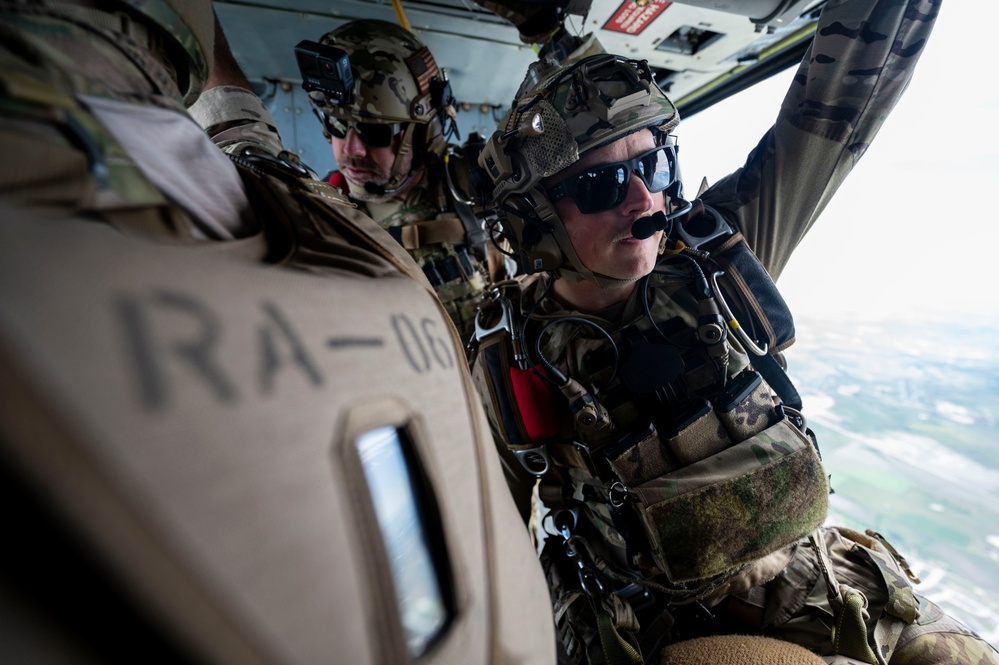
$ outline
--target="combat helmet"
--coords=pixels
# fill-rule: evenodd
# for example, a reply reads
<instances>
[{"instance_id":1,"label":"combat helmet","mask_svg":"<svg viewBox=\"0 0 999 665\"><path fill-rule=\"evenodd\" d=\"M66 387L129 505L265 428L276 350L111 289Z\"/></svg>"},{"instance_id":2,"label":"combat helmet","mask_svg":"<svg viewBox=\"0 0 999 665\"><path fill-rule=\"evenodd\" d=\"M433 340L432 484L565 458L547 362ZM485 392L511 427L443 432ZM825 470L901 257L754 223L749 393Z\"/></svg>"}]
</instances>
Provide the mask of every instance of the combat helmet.
<instances>
[{"instance_id":1,"label":"combat helmet","mask_svg":"<svg viewBox=\"0 0 999 665\"><path fill-rule=\"evenodd\" d=\"M330 140L329 123L407 123L399 150L390 175L389 187L407 177L407 173L400 173L403 156L408 152L413 153L413 169L428 160L441 157L447 148L447 137L455 131L456 109L449 82L424 43L412 33L394 23L378 20L357 20L343 25L324 35L319 44L341 48L349 57L354 86L349 100L340 103L318 90L309 91L310 101L322 120L324 135Z\"/></svg>"},{"instance_id":2,"label":"combat helmet","mask_svg":"<svg viewBox=\"0 0 999 665\"><path fill-rule=\"evenodd\" d=\"M555 271L568 279L589 281L606 289L631 282L592 272L579 260L542 180L558 173L578 161L583 154L646 128L655 132L657 145L668 143L669 132L680 122L676 108L656 83L648 63L600 53L561 66L553 61L533 62L510 109L479 156L479 164L492 186L493 205L505 216L504 230L525 273Z\"/></svg>"}]
</instances>

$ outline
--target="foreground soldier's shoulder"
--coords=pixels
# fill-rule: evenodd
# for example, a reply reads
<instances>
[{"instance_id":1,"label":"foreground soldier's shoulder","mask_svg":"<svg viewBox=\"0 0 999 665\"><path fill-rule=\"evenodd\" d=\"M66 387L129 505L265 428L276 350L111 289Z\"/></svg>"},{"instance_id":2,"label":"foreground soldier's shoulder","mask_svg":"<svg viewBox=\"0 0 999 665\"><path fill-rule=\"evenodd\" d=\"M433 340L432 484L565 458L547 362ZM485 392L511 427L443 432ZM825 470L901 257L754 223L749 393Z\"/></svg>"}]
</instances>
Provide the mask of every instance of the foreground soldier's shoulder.
<instances>
[{"instance_id":1,"label":"foreground soldier's shoulder","mask_svg":"<svg viewBox=\"0 0 999 665\"><path fill-rule=\"evenodd\" d=\"M420 662L492 663L497 650L524 663L554 663L550 608L528 539L505 537L518 524L460 354L435 298L424 287L399 273L369 280L349 267L364 256L347 246L338 270L319 275L227 255L224 242L195 248L146 241L86 220L43 221L5 208L0 242L0 466L32 480L42 498L126 590L130 609L165 619L182 651L212 662L328 662L404 662L413 654L405 630L413 627L435 644ZM378 493L386 479L369 477L366 456L392 452L407 472L391 479L393 493L409 478L419 478L411 504L423 507L416 526L429 541L429 576L418 588L440 592L441 603L427 605L441 621L415 625L392 591L397 571L386 549L400 535L379 528ZM38 528L14 535L19 549L37 542ZM87 614L104 607L105 597L100 592L86 597ZM35 581L48 574L39 565L17 571ZM385 448L368 448L373 434L386 435ZM83 638L99 641L100 625ZM72 597L62 601L84 615Z\"/></svg>"}]
</instances>

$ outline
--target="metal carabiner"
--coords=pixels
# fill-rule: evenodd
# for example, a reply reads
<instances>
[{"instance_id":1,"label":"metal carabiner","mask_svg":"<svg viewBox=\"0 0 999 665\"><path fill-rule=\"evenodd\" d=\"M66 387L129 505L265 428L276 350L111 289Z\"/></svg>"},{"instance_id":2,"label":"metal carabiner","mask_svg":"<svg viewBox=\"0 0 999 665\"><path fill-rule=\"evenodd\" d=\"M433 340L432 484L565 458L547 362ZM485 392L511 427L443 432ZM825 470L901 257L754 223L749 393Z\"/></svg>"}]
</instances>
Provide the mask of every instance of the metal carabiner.
<instances>
[{"instance_id":1,"label":"metal carabiner","mask_svg":"<svg viewBox=\"0 0 999 665\"><path fill-rule=\"evenodd\" d=\"M475 340L480 341L493 334L498 332L505 331L510 334L512 341L516 342L518 338L517 332L513 324L512 305L510 301L495 291L492 301L498 303L501 309L499 321L494 325L489 327L485 327L482 322L483 314L483 307L481 305L476 313L474 322L475 326ZM486 300L482 304L485 305Z\"/></svg>"},{"instance_id":2,"label":"metal carabiner","mask_svg":"<svg viewBox=\"0 0 999 665\"><path fill-rule=\"evenodd\" d=\"M724 275L723 271L717 271L712 273L708 276L714 296L730 329L747 350L755 356L765 356L768 352L768 345L765 341L762 347L758 346L748 335L739 323L725 300L717 280L719 276Z\"/></svg>"},{"instance_id":3,"label":"metal carabiner","mask_svg":"<svg viewBox=\"0 0 999 665\"><path fill-rule=\"evenodd\" d=\"M480 304L474 320L475 328L474 341L479 343L486 338L496 333L504 331L509 334L513 355L513 359L519 369L524 370L531 368L531 364L521 343L521 336L514 319L512 302L498 291L494 290L490 299L500 305L500 316L498 322L494 325L487 327L482 322L484 309L489 306L485 300Z\"/></svg>"}]
</instances>

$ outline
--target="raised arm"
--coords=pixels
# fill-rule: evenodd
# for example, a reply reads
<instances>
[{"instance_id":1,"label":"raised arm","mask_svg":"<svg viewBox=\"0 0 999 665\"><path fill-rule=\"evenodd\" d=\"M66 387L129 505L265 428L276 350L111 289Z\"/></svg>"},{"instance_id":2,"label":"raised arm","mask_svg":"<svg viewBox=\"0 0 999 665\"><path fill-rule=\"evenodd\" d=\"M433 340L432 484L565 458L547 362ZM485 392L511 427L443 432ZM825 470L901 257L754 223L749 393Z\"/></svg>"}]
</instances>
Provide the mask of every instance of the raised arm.
<instances>
[{"instance_id":1,"label":"raised arm","mask_svg":"<svg viewBox=\"0 0 999 665\"><path fill-rule=\"evenodd\" d=\"M233 56L216 15L215 24L214 66L206 84L206 88L199 97L196 103L189 108L189 112L221 149L231 152L239 150L250 144L275 155L285 149L272 116L258 96L252 91L252 87Z\"/></svg>"},{"instance_id":2,"label":"raised arm","mask_svg":"<svg viewBox=\"0 0 999 665\"><path fill-rule=\"evenodd\" d=\"M740 228L750 245L775 280L792 253L866 149L907 86L937 16L941 0L831 0L823 10L812 45L806 53L782 105L776 122L750 154L745 165L710 188L701 199L721 211Z\"/></svg>"}]
</instances>

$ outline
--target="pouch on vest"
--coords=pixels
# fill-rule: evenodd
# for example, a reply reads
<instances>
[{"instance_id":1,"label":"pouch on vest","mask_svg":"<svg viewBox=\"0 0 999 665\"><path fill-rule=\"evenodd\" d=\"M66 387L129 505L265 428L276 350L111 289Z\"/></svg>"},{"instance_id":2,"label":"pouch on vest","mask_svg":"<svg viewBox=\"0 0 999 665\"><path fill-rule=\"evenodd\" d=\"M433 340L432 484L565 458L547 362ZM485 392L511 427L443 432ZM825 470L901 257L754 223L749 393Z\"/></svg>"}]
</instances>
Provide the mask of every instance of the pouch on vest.
<instances>
[{"instance_id":1,"label":"pouch on vest","mask_svg":"<svg viewBox=\"0 0 999 665\"><path fill-rule=\"evenodd\" d=\"M507 447L516 452L537 447L540 443L557 435L560 430L554 403L554 396L545 379L534 369L520 369L515 361L510 337L505 334L496 334L481 340L478 354L478 362L493 409L501 420L502 434Z\"/></svg>"},{"instance_id":2,"label":"pouch on vest","mask_svg":"<svg viewBox=\"0 0 999 665\"><path fill-rule=\"evenodd\" d=\"M636 506L652 548L653 559L674 583L704 580L759 559L789 544L818 527L825 520L828 503L828 487L825 473L810 440L785 418L749 438L697 462L633 487L631 491L638 499Z\"/></svg>"},{"instance_id":3,"label":"pouch on vest","mask_svg":"<svg viewBox=\"0 0 999 665\"><path fill-rule=\"evenodd\" d=\"M726 318L734 318L740 333L737 338L744 334L757 349L747 348L754 358L753 362L785 404L795 409L801 409L801 398L780 364L773 354L790 346L794 340L795 333L792 315L769 274L747 244L744 237L715 209L695 200L693 213L676 225L671 235L689 247L709 252L712 259L721 270L711 276L712 281L719 277L716 288L731 312Z\"/></svg>"}]
</instances>

